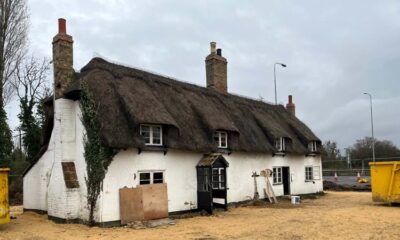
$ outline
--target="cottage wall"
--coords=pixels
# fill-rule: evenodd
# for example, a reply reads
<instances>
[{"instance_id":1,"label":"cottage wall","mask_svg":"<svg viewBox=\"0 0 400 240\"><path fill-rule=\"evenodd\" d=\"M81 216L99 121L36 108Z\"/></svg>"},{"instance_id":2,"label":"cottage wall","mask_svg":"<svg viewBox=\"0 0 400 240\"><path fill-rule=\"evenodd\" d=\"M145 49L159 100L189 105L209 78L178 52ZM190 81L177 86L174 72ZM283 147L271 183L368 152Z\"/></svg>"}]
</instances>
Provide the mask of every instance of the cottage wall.
<instances>
[{"instance_id":1,"label":"cottage wall","mask_svg":"<svg viewBox=\"0 0 400 240\"><path fill-rule=\"evenodd\" d=\"M54 132L53 130L47 151L44 154L39 160L29 171L23 178L23 204L25 209L32 209L36 210L47 211L47 188L49 183L49 179L54 156Z\"/></svg>"},{"instance_id":2,"label":"cottage wall","mask_svg":"<svg viewBox=\"0 0 400 240\"><path fill-rule=\"evenodd\" d=\"M80 112L79 103L65 99L59 99L55 101L55 119L52 134L47 151L29 171L24 177L23 183L24 185L24 208L47 211L49 216L67 220L82 219L87 220L86 193L85 175L86 169L83 153L83 133L84 129L80 120ZM74 162L79 183L79 188L68 189L65 184L61 162Z\"/></svg>"},{"instance_id":3,"label":"cottage wall","mask_svg":"<svg viewBox=\"0 0 400 240\"><path fill-rule=\"evenodd\" d=\"M168 186L168 206L170 212L183 211L197 208L197 186L196 165L201 158L202 154L173 150L168 151L166 155L162 152L143 152L139 155L137 149L132 149L118 153L115 157L108 170L106 177L104 181L103 190L99 203L99 220L103 222L116 221L120 219L119 208L119 189L125 187L136 187L139 183L138 171L155 170L163 170L165 181ZM291 185L292 194L300 194L315 193L323 190L322 184L322 180L316 180L314 182L305 182L305 166L321 166L320 157L290 156L273 156L269 154L232 153L231 155L223 155L230 165L227 169L228 202L236 202L248 200L252 198L254 194L254 181L251 176L253 171L260 173L259 171L267 168L271 169L275 166L290 166L291 177L293 181ZM265 197L262 190L265 186L265 181L262 176L257 179L258 190L262 198ZM283 185L274 185L273 187L277 196L283 195Z\"/></svg>"}]
</instances>

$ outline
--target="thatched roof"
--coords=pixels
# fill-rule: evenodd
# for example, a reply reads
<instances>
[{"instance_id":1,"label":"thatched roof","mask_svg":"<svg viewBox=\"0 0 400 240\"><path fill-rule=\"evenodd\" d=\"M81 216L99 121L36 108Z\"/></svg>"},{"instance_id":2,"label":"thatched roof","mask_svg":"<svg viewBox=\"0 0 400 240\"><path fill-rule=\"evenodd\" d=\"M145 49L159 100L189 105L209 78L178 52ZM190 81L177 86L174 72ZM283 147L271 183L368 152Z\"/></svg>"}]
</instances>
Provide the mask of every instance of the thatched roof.
<instances>
[{"instance_id":1,"label":"thatched roof","mask_svg":"<svg viewBox=\"0 0 400 240\"><path fill-rule=\"evenodd\" d=\"M157 124L163 125L164 143L165 147L172 149L180 149L206 153L217 151L212 137L215 130L226 130L229 134L228 148L232 151L275 153L274 142L276 138L283 137L289 138L291 143L287 148L287 152L300 153L307 153L307 143L313 140L320 141L307 126L294 116L289 113L282 105L274 105L230 94L223 94L213 90L169 78L144 71L111 63L99 58L93 58L81 71L79 81L87 81L90 90L99 106L99 120L101 124L103 141L107 146L122 149L133 147L141 148L145 147L143 140L139 135L139 126L144 123ZM66 97L77 98L80 87L76 82L66 93Z\"/></svg>"}]
</instances>

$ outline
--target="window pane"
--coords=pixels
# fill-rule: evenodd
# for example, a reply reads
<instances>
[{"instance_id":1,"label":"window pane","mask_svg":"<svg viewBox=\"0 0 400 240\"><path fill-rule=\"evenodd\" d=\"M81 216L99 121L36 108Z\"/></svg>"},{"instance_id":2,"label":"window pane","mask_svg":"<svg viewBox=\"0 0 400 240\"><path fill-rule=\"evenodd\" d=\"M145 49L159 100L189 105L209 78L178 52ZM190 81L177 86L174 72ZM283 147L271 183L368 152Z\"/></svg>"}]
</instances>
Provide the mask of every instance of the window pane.
<instances>
[{"instance_id":1,"label":"window pane","mask_svg":"<svg viewBox=\"0 0 400 240\"><path fill-rule=\"evenodd\" d=\"M215 182L219 182L219 175L213 175L212 177L212 181Z\"/></svg>"},{"instance_id":2,"label":"window pane","mask_svg":"<svg viewBox=\"0 0 400 240\"><path fill-rule=\"evenodd\" d=\"M227 148L227 133L225 132L221 132L220 135L221 135L221 139L220 146L225 148L226 146Z\"/></svg>"},{"instance_id":3,"label":"window pane","mask_svg":"<svg viewBox=\"0 0 400 240\"><path fill-rule=\"evenodd\" d=\"M145 144L150 144L150 130L149 126L141 125L140 127L141 131L141 135L142 135L145 142Z\"/></svg>"},{"instance_id":4,"label":"window pane","mask_svg":"<svg viewBox=\"0 0 400 240\"><path fill-rule=\"evenodd\" d=\"M218 189L218 187L219 183L217 182L213 182L212 186L213 184L213 189Z\"/></svg>"},{"instance_id":5,"label":"window pane","mask_svg":"<svg viewBox=\"0 0 400 240\"><path fill-rule=\"evenodd\" d=\"M154 134L158 134L159 135L161 131L161 127L159 126L152 126L153 134L154 136Z\"/></svg>"},{"instance_id":6,"label":"window pane","mask_svg":"<svg viewBox=\"0 0 400 240\"><path fill-rule=\"evenodd\" d=\"M149 132L150 131L149 126L143 125L141 125L141 130L142 134L144 132Z\"/></svg>"},{"instance_id":7,"label":"window pane","mask_svg":"<svg viewBox=\"0 0 400 240\"><path fill-rule=\"evenodd\" d=\"M140 182L139 180L140 185L149 184L150 184L150 173L140 173L139 176L140 176L139 178Z\"/></svg>"},{"instance_id":8,"label":"window pane","mask_svg":"<svg viewBox=\"0 0 400 240\"><path fill-rule=\"evenodd\" d=\"M219 174L218 169L219 168L213 168L212 171L212 175L218 175Z\"/></svg>"},{"instance_id":9,"label":"window pane","mask_svg":"<svg viewBox=\"0 0 400 240\"><path fill-rule=\"evenodd\" d=\"M313 171L312 167L306 167L305 170L306 170L305 173L306 180L313 180Z\"/></svg>"},{"instance_id":10,"label":"window pane","mask_svg":"<svg viewBox=\"0 0 400 240\"><path fill-rule=\"evenodd\" d=\"M278 151L282 150L281 149L281 139L277 139L275 142L275 146Z\"/></svg>"},{"instance_id":11,"label":"window pane","mask_svg":"<svg viewBox=\"0 0 400 240\"><path fill-rule=\"evenodd\" d=\"M220 182L225 182L225 176L224 175L220 175Z\"/></svg>"},{"instance_id":12,"label":"window pane","mask_svg":"<svg viewBox=\"0 0 400 240\"><path fill-rule=\"evenodd\" d=\"M163 172L154 172L153 175L153 182L154 184L159 183L163 183Z\"/></svg>"},{"instance_id":13,"label":"window pane","mask_svg":"<svg viewBox=\"0 0 400 240\"><path fill-rule=\"evenodd\" d=\"M221 146L220 145L220 140L219 136L220 136L219 132L215 132L213 137L217 147Z\"/></svg>"},{"instance_id":14,"label":"window pane","mask_svg":"<svg viewBox=\"0 0 400 240\"><path fill-rule=\"evenodd\" d=\"M159 137L157 138L153 136L153 144L156 145L160 145L161 143L161 139Z\"/></svg>"}]
</instances>

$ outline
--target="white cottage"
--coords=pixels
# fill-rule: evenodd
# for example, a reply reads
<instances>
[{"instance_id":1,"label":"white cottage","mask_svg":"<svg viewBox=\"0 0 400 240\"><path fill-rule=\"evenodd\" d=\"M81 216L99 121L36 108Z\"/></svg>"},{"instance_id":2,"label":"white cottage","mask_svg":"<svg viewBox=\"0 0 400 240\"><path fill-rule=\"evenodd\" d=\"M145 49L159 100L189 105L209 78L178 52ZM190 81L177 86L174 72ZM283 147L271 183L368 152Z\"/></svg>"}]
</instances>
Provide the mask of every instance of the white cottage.
<instances>
[{"instance_id":1,"label":"white cottage","mask_svg":"<svg viewBox=\"0 0 400 240\"><path fill-rule=\"evenodd\" d=\"M169 213L204 209L208 211L221 205L225 208L228 203L250 200L255 194L255 183L252 174L265 169L274 170L270 178L276 196L310 194L322 191L321 160L319 153L321 142L305 124L295 117L295 108L290 96L288 106L275 105L227 93L227 62L215 44L211 42L211 52L206 58L207 87L202 87L145 71L108 62L99 58L94 58L78 72L73 71L72 37L67 34L65 20L59 18L59 33L53 38L54 97L46 102L49 115L43 147L35 163L24 174L24 209L46 212L50 219L66 222L89 220L88 194L86 182L88 174L84 143L86 130L82 122L81 99L82 83L86 83L87 88L98 108L96 121L100 124L102 145L116 151L107 169L94 211L94 220L101 224L120 224L119 189L146 184L167 183L168 209ZM256 179L261 198L265 197L261 190L265 184L264 179L260 177Z\"/></svg>"}]
</instances>

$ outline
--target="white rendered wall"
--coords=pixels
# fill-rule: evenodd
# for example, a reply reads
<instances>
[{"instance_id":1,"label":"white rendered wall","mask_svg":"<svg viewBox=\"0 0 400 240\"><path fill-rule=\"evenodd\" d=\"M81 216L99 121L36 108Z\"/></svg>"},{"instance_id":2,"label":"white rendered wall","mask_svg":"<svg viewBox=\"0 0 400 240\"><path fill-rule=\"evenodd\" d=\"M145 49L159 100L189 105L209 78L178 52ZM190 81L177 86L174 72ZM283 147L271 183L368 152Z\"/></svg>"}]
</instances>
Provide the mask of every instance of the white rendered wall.
<instances>
[{"instance_id":1,"label":"white rendered wall","mask_svg":"<svg viewBox=\"0 0 400 240\"><path fill-rule=\"evenodd\" d=\"M133 187L139 184L139 178L138 171L155 170L160 170L164 171L164 177L168 190L168 207L170 212L175 211L189 210L197 207L197 178L195 166L202 156L202 154L170 150L165 156L163 152L143 152L139 155L137 149L132 149L118 153L109 167L105 180L104 178L103 192L99 202L100 214L99 219L104 222L120 220L119 205L119 189L125 187Z\"/></svg>"},{"instance_id":2,"label":"white rendered wall","mask_svg":"<svg viewBox=\"0 0 400 240\"><path fill-rule=\"evenodd\" d=\"M23 205L25 209L33 209L38 210L47 211L47 187L49 183L49 179L54 156L54 131L53 131L50 139L48 149L33 167L29 171L23 178Z\"/></svg>"},{"instance_id":3,"label":"white rendered wall","mask_svg":"<svg viewBox=\"0 0 400 240\"><path fill-rule=\"evenodd\" d=\"M165 155L161 152L143 152L139 155L136 149L131 149L117 154L109 167L103 186L103 192L99 200L99 213L98 220L101 222L116 221L120 219L119 208L119 189L125 187L136 187L139 183L138 172L148 170L160 170L164 171L164 177L168 187L168 206L170 212L189 210L197 207L197 186L196 165L203 155L189 152L171 150ZM305 182L305 166L320 166L320 157L290 156L281 157L268 154L233 153L230 155L224 155L225 159L230 163L227 172L228 202L237 202L251 199L254 195L254 181L251 175L254 170L259 174L261 170L268 168L271 169L275 166L289 166L293 182L291 182L291 194L304 194L322 191L322 178L313 182ZM265 179L260 176L257 180L258 190L261 198L265 197L263 193L263 188L265 188ZM283 195L283 185L274 185L274 190L277 196Z\"/></svg>"},{"instance_id":4,"label":"white rendered wall","mask_svg":"<svg viewBox=\"0 0 400 240\"><path fill-rule=\"evenodd\" d=\"M87 220L86 195L86 185L85 180L86 166L83 155L83 127L80 118L80 114L79 103L71 100L63 99L57 99L55 102L55 114L54 125L48 149L40 159L24 177L24 208L48 211L48 215L64 219L74 219L79 218ZM80 187L76 189L68 189L65 185L61 162L74 162Z\"/></svg>"},{"instance_id":5,"label":"white rendered wall","mask_svg":"<svg viewBox=\"0 0 400 240\"><path fill-rule=\"evenodd\" d=\"M272 169L274 167L282 167L286 166L290 167L291 181L290 186L291 194L300 194L315 193L323 190L322 182L321 167L320 168L320 180L316 180L313 182L305 182L305 166L321 166L320 157L306 157L303 155L272 156L271 154L259 154L237 153L233 153L229 156L224 156L230 165L227 171L228 202L235 202L248 200L254 196L254 180L251 176L255 170L259 175L261 169ZM262 177L257 177L257 184L258 190L260 197L265 198L265 196L262 189L266 187L265 179ZM283 184L279 185L273 185L274 192L278 196L283 196ZM270 180L271 184L273 180L271 176Z\"/></svg>"}]
</instances>

